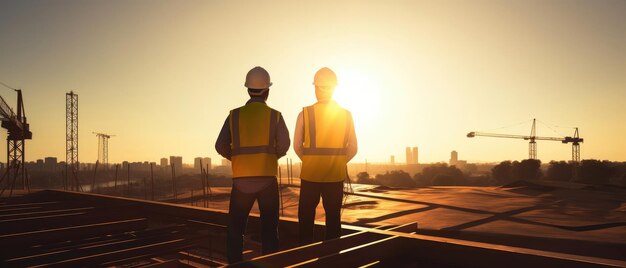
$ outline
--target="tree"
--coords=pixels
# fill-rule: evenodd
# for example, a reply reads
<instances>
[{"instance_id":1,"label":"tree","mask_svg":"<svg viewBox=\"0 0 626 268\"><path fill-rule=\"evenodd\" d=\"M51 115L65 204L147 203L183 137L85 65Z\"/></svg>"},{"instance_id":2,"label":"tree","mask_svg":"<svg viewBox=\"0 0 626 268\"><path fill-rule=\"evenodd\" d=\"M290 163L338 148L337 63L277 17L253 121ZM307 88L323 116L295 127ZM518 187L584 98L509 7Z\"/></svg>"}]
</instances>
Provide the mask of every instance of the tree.
<instances>
[{"instance_id":1,"label":"tree","mask_svg":"<svg viewBox=\"0 0 626 268\"><path fill-rule=\"evenodd\" d=\"M547 171L546 177L551 180L564 181L571 181L573 177L573 170L574 166L568 162L562 161L550 161Z\"/></svg>"},{"instance_id":2,"label":"tree","mask_svg":"<svg viewBox=\"0 0 626 268\"><path fill-rule=\"evenodd\" d=\"M365 172L361 172L357 174L357 180L356 182L360 184L375 184L375 182L372 178L371 180L369 173Z\"/></svg>"},{"instance_id":3,"label":"tree","mask_svg":"<svg viewBox=\"0 0 626 268\"><path fill-rule=\"evenodd\" d=\"M419 182L423 182L420 184L441 185L464 185L465 180L465 176L462 171L455 166L449 166L444 163L442 164L437 164L429 166L424 168L421 173L415 174L414 179Z\"/></svg>"},{"instance_id":4,"label":"tree","mask_svg":"<svg viewBox=\"0 0 626 268\"><path fill-rule=\"evenodd\" d=\"M542 175L540 168L541 164L541 160L531 159L526 159L519 162L514 162L513 167L512 174L514 180L534 180L539 179Z\"/></svg>"},{"instance_id":5,"label":"tree","mask_svg":"<svg viewBox=\"0 0 626 268\"><path fill-rule=\"evenodd\" d=\"M492 175L493 178L497 181L502 184L511 182L512 180L512 175L513 165L511 161L502 161L501 163L493 167L491 171Z\"/></svg>"},{"instance_id":6,"label":"tree","mask_svg":"<svg viewBox=\"0 0 626 268\"><path fill-rule=\"evenodd\" d=\"M582 160L580 165L579 178L582 182L586 183L595 184L606 184L614 173L614 168L610 164L610 162L591 159L592 160Z\"/></svg>"},{"instance_id":7,"label":"tree","mask_svg":"<svg viewBox=\"0 0 626 268\"><path fill-rule=\"evenodd\" d=\"M381 185L392 187L415 187L416 185L415 181L412 180L409 174L401 170L393 170L395 171L387 172L384 174L380 174L376 175L375 181Z\"/></svg>"},{"instance_id":8,"label":"tree","mask_svg":"<svg viewBox=\"0 0 626 268\"><path fill-rule=\"evenodd\" d=\"M369 173L365 172L361 172L357 174L357 180L363 180L370 179L370 177Z\"/></svg>"},{"instance_id":9,"label":"tree","mask_svg":"<svg viewBox=\"0 0 626 268\"><path fill-rule=\"evenodd\" d=\"M492 175L495 180L502 184L506 184L518 180L530 180L539 179L542 175L540 168L541 163L539 160L531 159L525 159L520 162L518 161L510 162L512 161L504 161L492 168Z\"/></svg>"}]
</instances>

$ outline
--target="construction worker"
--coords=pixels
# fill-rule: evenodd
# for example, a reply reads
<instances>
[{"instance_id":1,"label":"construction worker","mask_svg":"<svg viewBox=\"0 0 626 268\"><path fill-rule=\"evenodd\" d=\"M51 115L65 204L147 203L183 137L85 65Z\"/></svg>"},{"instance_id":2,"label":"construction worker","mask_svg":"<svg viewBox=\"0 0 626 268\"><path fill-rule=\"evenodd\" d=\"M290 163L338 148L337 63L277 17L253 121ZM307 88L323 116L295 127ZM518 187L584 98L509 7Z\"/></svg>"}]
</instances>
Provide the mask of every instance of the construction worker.
<instances>
[{"instance_id":1,"label":"construction worker","mask_svg":"<svg viewBox=\"0 0 626 268\"><path fill-rule=\"evenodd\" d=\"M326 239L340 238L341 232L340 214L343 198L343 184L347 177L347 163L356 155L357 149L356 136L351 113L337 104L332 98L337 82L337 77L331 69L325 67L316 72L313 82L317 99L316 104L303 108L297 119L294 140L294 150L302 161L300 194L298 211L300 240L301 245L313 242L313 233L316 208L321 197L325 212L326 228Z\"/></svg>"},{"instance_id":2,"label":"construction worker","mask_svg":"<svg viewBox=\"0 0 626 268\"><path fill-rule=\"evenodd\" d=\"M229 263L237 262L242 260L243 238L249 213L255 201L257 201L261 216L262 242L262 254L275 252L278 248L279 195L276 174L277 176L278 159L285 155L290 146L289 133L281 113L266 105L271 83L269 74L265 69L256 66L247 73L245 84L250 98L244 106L232 110L224 123L215 145L217 152L225 158L232 161L233 182L230 199L228 232L227 237L227 255Z\"/></svg>"}]
</instances>

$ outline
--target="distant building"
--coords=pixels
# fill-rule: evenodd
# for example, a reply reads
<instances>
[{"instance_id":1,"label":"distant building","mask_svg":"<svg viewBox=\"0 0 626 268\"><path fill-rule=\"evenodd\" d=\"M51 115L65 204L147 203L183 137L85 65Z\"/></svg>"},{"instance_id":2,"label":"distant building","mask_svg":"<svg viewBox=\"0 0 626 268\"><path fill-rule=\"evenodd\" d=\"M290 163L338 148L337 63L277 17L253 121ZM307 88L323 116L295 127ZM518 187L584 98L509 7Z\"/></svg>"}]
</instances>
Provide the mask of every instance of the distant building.
<instances>
[{"instance_id":1,"label":"distant building","mask_svg":"<svg viewBox=\"0 0 626 268\"><path fill-rule=\"evenodd\" d=\"M395 163L395 156L393 155L390 156L390 161L391 165L394 165Z\"/></svg>"},{"instance_id":2,"label":"distant building","mask_svg":"<svg viewBox=\"0 0 626 268\"><path fill-rule=\"evenodd\" d=\"M203 169L206 169L208 165L209 171L211 168L211 158L207 157L196 157L194 160L194 169L196 172L200 172L201 168L201 164Z\"/></svg>"},{"instance_id":3,"label":"distant building","mask_svg":"<svg viewBox=\"0 0 626 268\"><path fill-rule=\"evenodd\" d=\"M411 148L410 147L406 147L406 164L409 165L407 164L412 164L413 162L412 158L413 156L411 150Z\"/></svg>"},{"instance_id":4,"label":"distant building","mask_svg":"<svg viewBox=\"0 0 626 268\"><path fill-rule=\"evenodd\" d=\"M202 157L195 157L194 160L194 172L199 172L201 170L203 162L202 164Z\"/></svg>"},{"instance_id":5,"label":"distant building","mask_svg":"<svg viewBox=\"0 0 626 268\"><path fill-rule=\"evenodd\" d=\"M182 156L170 156L170 165L174 167L175 171L180 174L183 170L183 167Z\"/></svg>"},{"instance_id":6,"label":"distant building","mask_svg":"<svg viewBox=\"0 0 626 268\"><path fill-rule=\"evenodd\" d=\"M223 167L224 166L230 166L231 164L230 160L226 159L222 159L221 163Z\"/></svg>"},{"instance_id":7,"label":"distant building","mask_svg":"<svg viewBox=\"0 0 626 268\"><path fill-rule=\"evenodd\" d=\"M418 147L406 147L406 161L407 165L413 165L418 164Z\"/></svg>"},{"instance_id":8,"label":"distant building","mask_svg":"<svg viewBox=\"0 0 626 268\"><path fill-rule=\"evenodd\" d=\"M449 163L450 166L455 166L459 168L461 168L467 165L467 161L462 160L458 160L458 155L457 151L452 151L451 153L451 157Z\"/></svg>"},{"instance_id":9,"label":"distant building","mask_svg":"<svg viewBox=\"0 0 626 268\"><path fill-rule=\"evenodd\" d=\"M212 161L210 157L204 157L203 160L203 164L205 167L206 169L208 166L208 170L211 170L212 168Z\"/></svg>"},{"instance_id":10,"label":"distant building","mask_svg":"<svg viewBox=\"0 0 626 268\"><path fill-rule=\"evenodd\" d=\"M456 165L456 164L458 161L458 155L457 151L454 151L454 149L451 153L451 157L449 161L449 164L452 165Z\"/></svg>"},{"instance_id":11,"label":"distant building","mask_svg":"<svg viewBox=\"0 0 626 268\"><path fill-rule=\"evenodd\" d=\"M44 166L45 170L50 171L56 170L57 168L57 158L55 157L45 157L44 160Z\"/></svg>"},{"instance_id":12,"label":"distant building","mask_svg":"<svg viewBox=\"0 0 626 268\"><path fill-rule=\"evenodd\" d=\"M161 158L160 161L160 165L161 167L165 167L168 166L168 159L166 158Z\"/></svg>"},{"instance_id":13,"label":"distant building","mask_svg":"<svg viewBox=\"0 0 626 268\"><path fill-rule=\"evenodd\" d=\"M45 166L44 161L43 159L37 159L36 162L36 170L40 170L38 171L44 170Z\"/></svg>"}]
</instances>

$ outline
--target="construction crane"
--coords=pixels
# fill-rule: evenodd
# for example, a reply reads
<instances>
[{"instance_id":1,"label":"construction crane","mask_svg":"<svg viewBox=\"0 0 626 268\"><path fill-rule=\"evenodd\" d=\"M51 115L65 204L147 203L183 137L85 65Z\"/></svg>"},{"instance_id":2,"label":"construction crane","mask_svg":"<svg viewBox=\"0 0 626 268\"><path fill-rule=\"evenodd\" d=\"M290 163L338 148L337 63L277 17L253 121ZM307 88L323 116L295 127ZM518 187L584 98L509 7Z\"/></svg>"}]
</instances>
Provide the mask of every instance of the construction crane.
<instances>
[{"instance_id":1,"label":"construction crane","mask_svg":"<svg viewBox=\"0 0 626 268\"><path fill-rule=\"evenodd\" d=\"M1 95L0 98L0 114L1 126L6 129L8 133L7 140L7 167L0 181L0 185L5 178L7 182L0 193L0 197L6 189L10 188L9 196L11 196L17 180L21 180L22 188L29 188L25 171L25 140L32 139L32 133L29 129L29 125L26 118L21 89L16 89L1 83L6 87L11 89L17 92L17 114L13 111Z\"/></svg>"},{"instance_id":2,"label":"construction crane","mask_svg":"<svg viewBox=\"0 0 626 268\"><path fill-rule=\"evenodd\" d=\"M108 142L109 138L114 136L116 135L112 135L103 133L95 132L91 132L94 134L98 137L98 162L102 164L105 169L108 167Z\"/></svg>"},{"instance_id":3,"label":"construction crane","mask_svg":"<svg viewBox=\"0 0 626 268\"><path fill-rule=\"evenodd\" d=\"M537 149L536 140L559 141L565 144L572 143L572 161L576 163L580 162L580 144L584 139L579 137L579 132L576 126L574 134L572 137L568 136L564 137L546 137L536 136L536 119L533 119L533 121L530 135L526 136L524 135L520 135L498 134L494 133L474 132L469 132L467 135L468 138L471 138L479 136L485 137L508 138L518 139L529 140L529 159L537 159Z\"/></svg>"},{"instance_id":4,"label":"construction crane","mask_svg":"<svg viewBox=\"0 0 626 268\"><path fill-rule=\"evenodd\" d=\"M79 166L78 141L78 99L78 95L72 91L66 94L66 137L65 141L66 145L66 166L64 188L66 190L70 189L76 191L82 191L82 187L80 183L79 174Z\"/></svg>"}]
</instances>

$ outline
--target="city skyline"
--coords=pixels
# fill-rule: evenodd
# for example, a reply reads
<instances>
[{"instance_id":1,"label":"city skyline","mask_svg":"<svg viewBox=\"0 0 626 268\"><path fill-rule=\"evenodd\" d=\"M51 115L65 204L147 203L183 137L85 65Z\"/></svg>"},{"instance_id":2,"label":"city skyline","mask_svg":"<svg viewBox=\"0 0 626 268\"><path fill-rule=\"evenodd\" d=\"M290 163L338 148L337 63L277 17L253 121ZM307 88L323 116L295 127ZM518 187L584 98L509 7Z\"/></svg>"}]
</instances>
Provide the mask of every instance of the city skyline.
<instances>
[{"instance_id":1,"label":"city skyline","mask_svg":"<svg viewBox=\"0 0 626 268\"><path fill-rule=\"evenodd\" d=\"M27 162L53 155L64 160L64 95L71 90L80 95L80 162L94 162L97 158L97 139L90 132L101 131L118 135L109 142L109 162L159 160L162 156L177 155L190 160L199 155L220 159L213 146L228 111L244 104L247 98L243 84L245 73L255 65L265 66L274 80L267 103L282 112L292 136L297 113L315 100L311 83L315 70L327 65L337 71L339 83L335 99L353 112L360 148L354 162L388 162L390 154L397 156L395 162L403 162L405 145L419 146L421 163L448 162L451 149L461 152L467 162L493 162L527 159L527 143L522 141L466 138L467 132L493 129L511 125L504 133L527 135L533 117L545 123L538 125L537 136L571 136L576 126L585 140L581 147L581 158L626 161L626 125L620 123L626 116L622 103L626 96L626 21L623 17L626 7L625 2L557 1L545 6L523 1L433 3L421 1L357 5L351 2L325 2L283 3L279 6L250 2L132 2L103 1L97 2L65 1L46 3L34 1L3 1L0 5L0 48L5 54L0 60L0 81L23 90L26 113L34 138L27 142ZM557 143L538 142L538 158L544 162L571 159L570 147ZM15 106L15 93L3 87L0 94L11 106ZM291 148L286 157L298 159ZM321 22L314 14L328 14Z\"/></svg>"}]
</instances>

